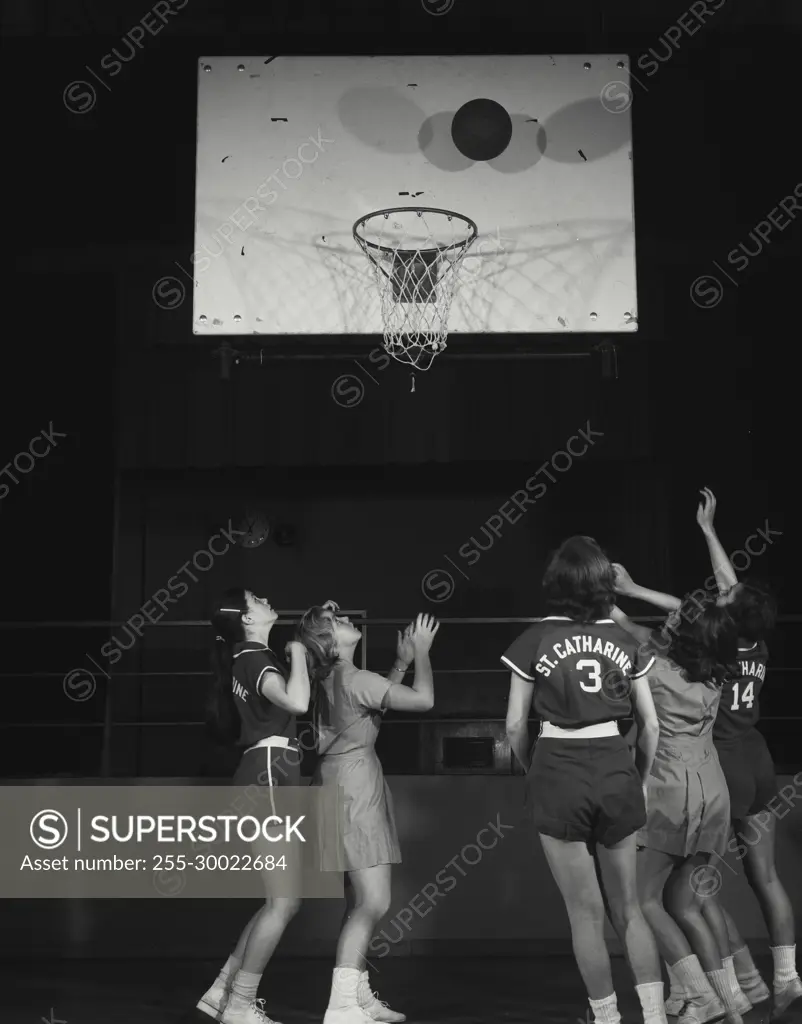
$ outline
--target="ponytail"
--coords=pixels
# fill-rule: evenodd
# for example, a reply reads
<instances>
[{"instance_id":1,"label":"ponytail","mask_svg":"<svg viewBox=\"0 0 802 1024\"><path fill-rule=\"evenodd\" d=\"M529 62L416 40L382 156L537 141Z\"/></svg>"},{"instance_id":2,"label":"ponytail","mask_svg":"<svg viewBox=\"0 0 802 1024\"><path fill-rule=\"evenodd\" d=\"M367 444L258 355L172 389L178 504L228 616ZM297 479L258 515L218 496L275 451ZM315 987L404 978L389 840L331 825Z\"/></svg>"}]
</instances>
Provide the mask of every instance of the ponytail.
<instances>
[{"instance_id":1,"label":"ponytail","mask_svg":"<svg viewBox=\"0 0 802 1024\"><path fill-rule=\"evenodd\" d=\"M220 744L229 745L235 743L239 735L240 720L234 701L232 684L233 680L233 649L222 636L218 635L215 639L211 657L212 663L213 679L207 695L206 720L208 730L213 739Z\"/></svg>"},{"instance_id":2,"label":"ponytail","mask_svg":"<svg viewBox=\"0 0 802 1024\"><path fill-rule=\"evenodd\" d=\"M244 589L233 589L226 592L212 616L212 626L215 632L211 657L212 671L212 681L208 691L206 705L206 723L209 734L218 743L228 745L236 743L240 733L240 719L233 695L233 683L234 645L246 639L241 618L248 608Z\"/></svg>"}]
</instances>

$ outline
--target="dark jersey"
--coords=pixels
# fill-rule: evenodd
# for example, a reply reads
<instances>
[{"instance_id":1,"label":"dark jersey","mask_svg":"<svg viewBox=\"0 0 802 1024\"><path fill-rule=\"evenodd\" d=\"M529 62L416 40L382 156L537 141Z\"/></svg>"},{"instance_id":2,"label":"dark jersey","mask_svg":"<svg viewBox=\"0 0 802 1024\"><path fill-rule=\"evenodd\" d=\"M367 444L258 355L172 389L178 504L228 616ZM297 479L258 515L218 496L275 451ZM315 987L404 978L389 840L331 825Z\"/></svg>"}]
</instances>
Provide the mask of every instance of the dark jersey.
<instances>
[{"instance_id":1,"label":"dark jersey","mask_svg":"<svg viewBox=\"0 0 802 1024\"><path fill-rule=\"evenodd\" d=\"M542 719L563 728L574 728L627 717L631 714L630 681L646 674L655 661L654 656L640 649L637 640L611 619L584 624L566 617L552 616L539 620L518 637L502 657L502 662L523 678L536 683L533 703L536 714Z\"/></svg>"},{"instance_id":2,"label":"dark jersey","mask_svg":"<svg viewBox=\"0 0 802 1024\"><path fill-rule=\"evenodd\" d=\"M757 724L760 716L759 707L759 696L764 683L768 658L767 645L762 641L745 648L738 648L738 664L740 676L728 681L722 688L722 693L713 733L716 742L730 742L741 737Z\"/></svg>"},{"instance_id":3,"label":"dark jersey","mask_svg":"<svg viewBox=\"0 0 802 1024\"><path fill-rule=\"evenodd\" d=\"M296 739L296 723L295 716L272 703L260 693L261 683L266 673L275 673L283 679L287 678L285 666L269 648L253 641L235 645L232 685L232 689L241 724L239 743L245 747L250 747L262 739L274 735L286 736L291 739Z\"/></svg>"}]
</instances>

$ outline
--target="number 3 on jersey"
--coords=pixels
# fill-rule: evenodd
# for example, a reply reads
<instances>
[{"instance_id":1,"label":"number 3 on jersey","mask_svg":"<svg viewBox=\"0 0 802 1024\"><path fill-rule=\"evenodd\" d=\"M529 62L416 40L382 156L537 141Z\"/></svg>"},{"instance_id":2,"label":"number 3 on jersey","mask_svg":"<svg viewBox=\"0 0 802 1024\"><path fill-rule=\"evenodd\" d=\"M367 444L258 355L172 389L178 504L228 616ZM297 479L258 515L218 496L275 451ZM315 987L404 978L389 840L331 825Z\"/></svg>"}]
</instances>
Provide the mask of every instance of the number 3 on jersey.
<instances>
[{"instance_id":1,"label":"number 3 on jersey","mask_svg":"<svg viewBox=\"0 0 802 1024\"><path fill-rule=\"evenodd\" d=\"M602 687L601 665L597 660L578 660L576 666L577 672L587 668L591 668L588 674L590 682L584 679L580 679L580 687L586 692L599 692Z\"/></svg>"},{"instance_id":2,"label":"number 3 on jersey","mask_svg":"<svg viewBox=\"0 0 802 1024\"><path fill-rule=\"evenodd\" d=\"M754 681L750 680L743 691L740 695L740 704L739 701L739 689L740 683L736 682L733 687L733 703L730 710L736 711L740 709L741 704L749 709L752 708L754 701Z\"/></svg>"}]
</instances>

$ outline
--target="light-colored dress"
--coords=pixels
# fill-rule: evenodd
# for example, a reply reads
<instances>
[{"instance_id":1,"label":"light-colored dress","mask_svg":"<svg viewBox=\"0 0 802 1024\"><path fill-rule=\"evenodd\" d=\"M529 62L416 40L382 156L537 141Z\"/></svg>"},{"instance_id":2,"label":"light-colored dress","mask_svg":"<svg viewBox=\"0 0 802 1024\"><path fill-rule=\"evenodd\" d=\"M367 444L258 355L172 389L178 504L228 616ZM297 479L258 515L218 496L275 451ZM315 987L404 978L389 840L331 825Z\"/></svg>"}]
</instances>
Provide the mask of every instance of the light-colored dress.
<instances>
[{"instance_id":1,"label":"light-colored dress","mask_svg":"<svg viewBox=\"0 0 802 1024\"><path fill-rule=\"evenodd\" d=\"M402 862L391 796L375 748L383 712L382 705L391 683L381 676L342 662L320 686L316 700L317 748L321 756L311 785L339 786L342 802L341 808L342 850L322 850L324 870L351 870Z\"/></svg>"},{"instance_id":2,"label":"light-colored dress","mask_svg":"<svg viewBox=\"0 0 802 1024\"><path fill-rule=\"evenodd\" d=\"M648 677L660 728L657 751L647 786L647 823L638 833L638 845L682 857L704 852L724 855L730 828L730 801L725 779L712 738L712 732L721 694L720 688L712 683L688 682L680 668L659 655Z\"/></svg>"}]
</instances>

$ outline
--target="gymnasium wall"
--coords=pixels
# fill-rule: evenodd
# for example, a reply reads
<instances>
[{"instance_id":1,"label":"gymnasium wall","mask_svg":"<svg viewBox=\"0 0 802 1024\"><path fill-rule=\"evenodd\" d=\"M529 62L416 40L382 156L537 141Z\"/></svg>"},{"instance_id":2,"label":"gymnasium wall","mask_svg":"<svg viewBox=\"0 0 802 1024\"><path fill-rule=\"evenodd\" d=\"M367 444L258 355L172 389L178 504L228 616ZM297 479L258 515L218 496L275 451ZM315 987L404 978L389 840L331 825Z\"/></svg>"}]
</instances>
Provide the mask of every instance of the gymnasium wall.
<instances>
[{"instance_id":1,"label":"gymnasium wall","mask_svg":"<svg viewBox=\"0 0 802 1024\"><path fill-rule=\"evenodd\" d=\"M404 862L395 869L392 906L374 943L372 961L380 972L382 957L393 955L425 955L563 953L570 949L566 913L541 851L521 818L522 779L482 777L446 778L394 777L389 780L393 791ZM0 926L0 955L26 958L34 954L70 957L160 957L221 959L256 905L246 901L186 901L161 897L146 901L7 901ZM798 871L802 853L802 775L777 780L786 797L777 801L777 862L798 918L802 919L802 879ZM311 901L303 906L281 943L280 956L333 956L343 906L340 901ZM720 866L720 896L749 941L759 949L767 944L765 929L738 862L732 855ZM751 834L745 839L753 843L761 839Z\"/></svg>"}]
</instances>

